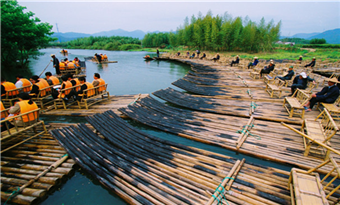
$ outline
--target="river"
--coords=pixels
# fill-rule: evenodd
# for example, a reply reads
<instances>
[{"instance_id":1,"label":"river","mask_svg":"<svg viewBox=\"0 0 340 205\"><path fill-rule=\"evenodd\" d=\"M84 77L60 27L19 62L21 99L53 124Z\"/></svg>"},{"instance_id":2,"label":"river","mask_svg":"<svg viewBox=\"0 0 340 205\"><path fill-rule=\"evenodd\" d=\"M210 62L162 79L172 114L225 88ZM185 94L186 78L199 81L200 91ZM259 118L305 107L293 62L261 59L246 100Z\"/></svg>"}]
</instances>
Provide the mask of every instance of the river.
<instances>
[{"instance_id":1,"label":"river","mask_svg":"<svg viewBox=\"0 0 340 205\"><path fill-rule=\"evenodd\" d=\"M155 53L145 52L109 51L99 50L92 50L70 49L67 57L70 59L77 57L81 60L96 53L103 53L107 54L109 60L116 60L119 62L105 65L100 65L86 61L87 80L91 82L93 79L93 73L99 73L104 80L108 83L108 88L111 95L137 94L139 93L146 94L150 94L155 91L169 87L180 90L170 84L183 76L189 71L190 66L168 61L144 61L143 56L148 55L152 55ZM92 204L101 204L99 205L114 204L116 205L127 204L111 191L107 189L83 170L80 169L45 200L39 204L45 205ZM280 168L289 171L291 167L239 154L222 148L204 144L180 137L154 129L131 120L126 120L135 127L149 134L165 139L191 146L231 156L239 159L246 158L246 161ZM51 59L50 55L53 54L60 60L66 57L59 53L60 49L44 49L40 51L45 53L37 59L31 59L30 68L31 73L39 75L48 64ZM85 122L84 118L78 117L44 117L43 119L46 123L51 122ZM55 73L54 67L50 64L46 70ZM12 80L15 76L10 76Z\"/></svg>"}]
</instances>

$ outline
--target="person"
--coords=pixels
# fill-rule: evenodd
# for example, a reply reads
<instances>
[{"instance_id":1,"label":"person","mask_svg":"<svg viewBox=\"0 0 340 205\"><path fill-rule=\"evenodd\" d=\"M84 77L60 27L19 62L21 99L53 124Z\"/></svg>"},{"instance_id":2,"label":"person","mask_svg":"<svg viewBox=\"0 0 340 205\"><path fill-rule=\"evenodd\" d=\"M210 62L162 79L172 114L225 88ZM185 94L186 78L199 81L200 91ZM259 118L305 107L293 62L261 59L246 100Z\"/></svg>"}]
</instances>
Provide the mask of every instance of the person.
<instances>
[{"instance_id":1,"label":"person","mask_svg":"<svg viewBox=\"0 0 340 205\"><path fill-rule=\"evenodd\" d=\"M39 76L35 75L33 75L30 79L30 80L32 84L32 88L29 95L32 97L38 97L39 91L44 89L46 86L46 84L42 83L40 83ZM45 91L41 91L40 96L41 97L47 96L46 95L46 91L44 90ZM48 87L48 82L47 85Z\"/></svg>"},{"instance_id":2,"label":"person","mask_svg":"<svg viewBox=\"0 0 340 205\"><path fill-rule=\"evenodd\" d=\"M272 61L271 59L269 65L264 67L260 72L260 76L261 78L263 74L268 74L272 71L274 70L275 66L273 59Z\"/></svg>"},{"instance_id":3,"label":"person","mask_svg":"<svg viewBox=\"0 0 340 205\"><path fill-rule=\"evenodd\" d=\"M57 59L53 53L51 56L53 60L50 60L53 62L53 66L56 70L56 74L59 75L61 74L59 64L59 62L58 57Z\"/></svg>"},{"instance_id":4,"label":"person","mask_svg":"<svg viewBox=\"0 0 340 205\"><path fill-rule=\"evenodd\" d=\"M187 55L187 57L190 57L190 54L188 50Z\"/></svg>"},{"instance_id":5,"label":"person","mask_svg":"<svg viewBox=\"0 0 340 205\"><path fill-rule=\"evenodd\" d=\"M49 85L49 86L56 85L60 84L60 82L58 78L54 76L53 77L51 72L46 72L45 74L47 81Z\"/></svg>"},{"instance_id":6,"label":"person","mask_svg":"<svg viewBox=\"0 0 340 205\"><path fill-rule=\"evenodd\" d=\"M74 78L73 76L74 75L70 73L66 76L68 77L68 81L70 81L73 87L74 86L80 85L80 82L78 78Z\"/></svg>"},{"instance_id":7,"label":"person","mask_svg":"<svg viewBox=\"0 0 340 205\"><path fill-rule=\"evenodd\" d=\"M7 82L5 78L1 77L1 97L3 97L7 95L7 93L9 98L13 98L17 96L19 93L18 89L17 91L8 91L11 90L17 89L16 88L15 84L11 82Z\"/></svg>"},{"instance_id":8,"label":"person","mask_svg":"<svg viewBox=\"0 0 340 205\"><path fill-rule=\"evenodd\" d=\"M303 59L301 55L300 55L298 60L298 64L299 62L301 64Z\"/></svg>"},{"instance_id":9,"label":"person","mask_svg":"<svg viewBox=\"0 0 340 205\"><path fill-rule=\"evenodd\" d=\"M193 53L192 56L189 57L190 59L195 57L195 53Z\"/></svg>"},{"instance_id":10,"label":"person","mask_svg":"<svg viewBox=\"0 0 340 205\"><path fill-rule=\"evenodd\" d=\"M291 80L295 73L293 70L293 66L290 66L288 72L285 76L276 76L275 79L278 79L276 78L283 80L283 81L290 80Z\"/></svg>"},{"instance_id":11,"label":"person","mask_svg":"<svg viewBox=\"0 0 340 205\"><path fill-rule=\"evenodd\" d=\"M96 87L100 85L104 85L105 83L105 82L101 77L100 79L100 74L98 73L94 73L94 81L92 83L94 87Z\"/></svg>"},{"instance_id":12,"label":"person","mask_svg":"<svg viewBox=\"0 0 340 205\"><path fill-rule=\"evenodd\" d=\"M70 94L71 90L72 89L69 89L65 91L61 91L61 90L72 87L72 83L69 81L68 80L68 76L66 75L64 75L61 77L62 81L61 87L57 92L53 92L52 95L52 96L55 100L57 98L61 98L66 101L68 101L68 99L72 97L73 93Z\"/></svg>"},{"instance_id":13,"label":"person","mask_svg":"<svg viewBox=\"0 0 340 205\"><path fill-rule=\"evenodd\" d=\"M197 58L199 58L200 52L201 51L197 49L196 51L197 55Z\"/></svg>"},{"instance_id":14,"label":"person","mask_svg":"<svg viewBox=\"0 0 340 205\"><path fill-rule=\"evenodd\" d=\"M248 65L248 69L250 69L251 66L255 66L254 67L259 63L258 58L259 57L254 57L254 61L249 63Z\"/></svg>"},{"instance_id":15,"label":"person","mask_svg":"<svg viewBox=\"0 0 340 205\"><path fill-rule=\"evenodd\" d=\"M178 51L177 54L178 58L180 55L180 51Z\"/></svg>"},{"instance_id":16,"label":"person","mask_svg":"<svg viewBox=\"0 0 340 205\"><path fill-rule=\"evenodd\" d=\"M218 61L220 58L219 52L218 54L217 52L216 57L215 57L211 60L214 60L214 62Z\"/></svg>"},{"instance_id":17,"label":"person","mask_svg":"<svg viewBox=\"0 0 340 205\"><path fill-rule=\"evenodd\" d=\"M80 101L83 96L83 95L84 90L89 89L94 87L92 83L86 82L86 78L84 77L79 77L79 81L81 85L80 90L79 89L76 93L76 100L79 101ZM94 95L96 91L92 90L88 92L86 97L90 97Z\"/></svg>"},{"instance_id":18,"label":"person","mask_svg":"<svg viewBox=\"0 0 340 205\"><path fill-rule=\"evenodd\" d=\"M239 64L239 57L237 54L236 57L235 61L232 61L230 65L232 68L233 64Z\"/></svg>"},{"instance_id":19,"label":"person","mask_svg":"<svg viewBox=\"0 0 340 205\"><path fill-rule=\"evenodd\" d=\"M96 55L94 55L99 63L101 63L101 56L96 53L94 54Z\"/></svg>"},{"instance_id":20,"label":"person","mask_svg":"<svg viewBox=\"0 0 340 205\"><path fill-rule=\"evenodd\" d=\"M103 55L103 60L106 61L108 60L108 58L106 54Z\"/></svg>"},{"instance_id":21,"label":"person","mask_svg":"<svg viewBox=\"0 0 340 205\"><path fill-rule=\"evenodd\" d=\"M201 60L205 58L206 58L206 54L204 53L203 52L201 59L200 57Z\"/></svg>"},{"instance_id":22,"label":"person","mask_svg":"<svg viewBox=\"0 0 340 205\"><path fill-rule=\"evenodd\" d=\"M72 62L78 67L80 67L79 61L80 62L78 58L79 57L75 57L73 61Z\"/></svg>"},{"instance_id":23,"label":"person","mask_svg":"<svg viewBox=\"0 0 340 205\"><path fill-rule=\"evenodd\" d=\"M157 55L157 58L159 58L159 49L157 47L157 53L156 51Z\"/></svg>"},{"instance_id":24,"label":"person","mask_svg":"<svg viewBox=\"0 0 340 205\"><path fill-rule=\"evenodd\" d=\"M15 84L16 88L17 88L26 87L19 91L20 92L29 92L31 90L31 84L32 85L30 81L28 79L24 78L23 77L23 76L19 74L19 75L16 76L16 78L17 82ZM27 87L25 86L30 86L30 87Z\"/></svg>"},{"instance_id":25,"label":"person","mask_svg":"<svg viewBox=\"0 0 340 205\"><path fill-rule=\"evenodd\" d=\"M331 103L335 102L335 101L339 96L340 89L335 85L338 83L339 83L336 77L332 77L334 78L328 78L328 86L326 86L319 92L310 96L312 97L304 106L306 110L307 111L311 111L316 103L318 102ZM309 105L309 109L308 107Z\"/></svg>"},{"instance_id":26,"label":"person","mask_svg":"<svg viewBox=\"0 0 340 205\"><path fill-rule=\"evenodd\" d=\"M68 61L67 62L67 69L75 69L76 66L75 63L74 63L71 61L72 62Z\"/></svg>"},{"instance_id":27,"label":"person","mask_svg":"<svg viewBox=\"0 0 340 205\"><path fill-rule=\"evenodd\" d=\"M301 89L305 89L307 88L307 84L310 80L311 81L315 84L317 82L313 81L315 80L311 78L304 72L302 72L294 78L293 83L291 87L291 92L290 96L292 96L297 88Z\"/></svg>"},{"instance_id":28,"label":"person","mask_svg":"<svg viewBox=\"0 0 340 205\"><path fill-rule=\"evenodd\" d=\"M314 56L312 60L312 61L308 64L303 67L309 67L309 65L312 69L314 67L316 62L316 58Z\"/></svg>"},{"instance_id":29,"label":"person","mask_svg":"<svg viewBox=\"0 0 340 205\"><path fill-rule=\"evenodd\" d=\"M11 117L15 115L19 115L22 114L38 109L38 107L35 102L32 101L30 95L27 93L23 92L18 95L19 101L20 102L16 102L15 105L10 108L8 112L9 112L10 115L7 117ZM33 112L14 119L15 121L14 123L18 126L24 126L29 125L37 121L38 117L38 110L37 112Z\"/></svg>"}]
</instances>

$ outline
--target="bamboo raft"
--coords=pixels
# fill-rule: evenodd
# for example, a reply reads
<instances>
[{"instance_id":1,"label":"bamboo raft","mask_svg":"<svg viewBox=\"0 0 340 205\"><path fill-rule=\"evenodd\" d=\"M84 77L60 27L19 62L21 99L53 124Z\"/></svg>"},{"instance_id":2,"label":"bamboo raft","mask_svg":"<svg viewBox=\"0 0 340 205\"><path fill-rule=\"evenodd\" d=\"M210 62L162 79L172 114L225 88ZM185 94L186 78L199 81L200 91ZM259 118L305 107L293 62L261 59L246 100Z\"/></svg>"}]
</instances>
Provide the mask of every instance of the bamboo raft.
<instances>
[{"instance_id":1,"label":"bamboo raft","mask_svg":"<svg viewBox=\"0 0 340 205\"><path fill-rule=\"evenodd\" d=\"M111 111L108 111L102 114L86 117L92 126L104 136L105 140L99 137L84 124L63 128L51 131L52 135L58 139L60 143L77 163L99 180L104 186L115 192L129 204L212 204L206 202L215 200L212 195L218 196L219 184L226 185L219 200L224 204L290 204L290 194L288 190L288 172L278 169L242 161L223 155L183 145L158 138L144 133L132 127ZM337 199L333 197L329 199L330 204L334 204Z\"/></svg>"},{"instance_id":2,"label":"bamboo raft","mask_svg":"<svg viewBox=\"0 0 340 205\"><path fill-rule=\"evenodd\" d=\"M74 173L74 168L75 163L72 159L68 159L66 152L50 134L43 134L31 139L20 145L7 151L3 151L7 148L18 142L20 142L30 136L35 135L35 132L28 131L20 135L10 139L10 141L2 142L1 167L1 202L20 204L35 204L40 202L43 200L59 186L66 181L68 177Z\"/></svg>"},{"instance_id":3,"label":"bamboo raft","mask_svg":"<svg viewBox=\"0 0 340 205\"><path fill-rule=\"evenodd\" d=\"M148 95L146 94L140 94L136 95L127 95L115 96L111 96L110 101L104 101L91 106L90 107L89 109L79 109L77 104L76 106L76 104L69 106L69 109L54 109L54 106L51 107L42 112L42 115L46 115L65 116L85 116L92 115L98 113L102 113L108 110L112 110L117 114L121 115L121 113L117 111L119 109L117 108L125 107L129 104L133 104L136 101L141 98L143 98Z\"/></svg>"}]
</instances>

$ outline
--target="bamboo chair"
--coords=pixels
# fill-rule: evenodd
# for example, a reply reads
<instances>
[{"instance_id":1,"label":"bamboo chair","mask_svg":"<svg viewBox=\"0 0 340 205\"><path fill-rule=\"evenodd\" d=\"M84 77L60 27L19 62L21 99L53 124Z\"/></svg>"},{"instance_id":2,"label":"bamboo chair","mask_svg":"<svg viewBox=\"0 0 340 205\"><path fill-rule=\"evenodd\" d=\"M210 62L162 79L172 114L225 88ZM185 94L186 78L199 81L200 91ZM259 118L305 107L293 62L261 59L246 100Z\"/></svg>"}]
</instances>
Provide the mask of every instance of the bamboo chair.
<instances>
[{"instance_id":1,"label":"bamboo chair","mask_svg":"<svg viewBox=\"0 0 340 205\"><path fill-rule=\"evenodd\" d=\"M53 87L56 85L52 85L44 88L40 90L39 91L38 95L35 97L30 98L42 109L44 109L45 106L51 103L53 103L53 99L54 100L51 94L52 94Z\"/></svg>"},{"instance_id":2,"label":"bamboo chair","mask_svg":"<svg viewBox=\"0 0 340 205\"><path fill-rule=\"evenodd\" d=\"M269 93L270 97L273 98L275 94L278 98L281 98L282 91L281 89L285 83L285 81L281 81L283 80L277 78L277 79L272 80L274 81L269 81L266 85L265 91Z\"/></svg>"},{"instance_id":3,"label":"bamboo chair","mask_svg":"<svg viewBox=\"0 0 340 205\"><path fill-rule=\"evenodd\" d=\"M78 102L72 98L70 99L68 99L67 103L63 98L62 99L60 95L58 98L54 99L53 104L54 102L54 109L57 109L61 107L64 109L68 109L66 108L70 106L73 104ZM78 85L74 86L60 90L60 94L61 93L63 92L69 94L67 93L71 92L71 90L80 88L81 86L82 85Z\"/></svg>"},{"instance_id":4,"label":"bamboo chair","mask_svg":"<svg viewBox=\"0 0 340 205\"><path fill-rule=\"evenodd\" d=\"M337 179L340 179L340 169L336 161L331 157L317 166L307 171L295 168L292 168L289 179L288 186L290 190L291 194L291 200L292 204L302 205L303 204L329 204L327 199L333 195L340 187L340 185L333 187L329 186ZM320 174L313 172L318 169L330 163L335 167L329 171L321 181L319 175ZM323 187L322 183L326 184L326 181L329 176L335 176ZM325 192L326 188L330 191L327 197Z\"/></svg>"},{"instance_id":5,"label":"bamboo chair","mask_svg":"<svg viewBox=\"0 0 340 205\"><path fill-rule=\"evenodd\" d=\"M305 110L303 106L309 99L310 96L306 94L306 93L299 89L296 89L296 90L292 96L290 97L285 97L284 100L283 105L287 111L289 115L289 117L293 117L295 113L296 114L300 115L302 119L304 118Z\"/></svg>"},{"instance_id":6,"label":"bamboo chair","mask_svg":"<svg viewBox=\"0 0 340 205\"><path fill-rule=\"evenodd\" d=\"M110 95L108 91L107 90L107 85L109 84L105 84L96 87L84 90L84 92L80 101L78 101L77 100L79 109L83 108L82 107L83 104L87 110L91 105L92 105L100 102L106 100L110 100ZM92 93L90 92L94 92L94 95L90 95L87 93ZM88 103L88 101L93 101L90 103ZM107 97L106 99L104 98Z\"/></svg>"},{"instance_id":7,"label":"bamboo chair","mask_svg":"<svg viewBox=\"0 0 340 205\"><path fill-rule=\"evenodd\" d=\"M18 101L18 99L17 95L21 92L29 92L31 89L31 85L30 85L19 88L16 88L11 90L7 90L5 95L1 97L1 102L2 100L3 104L9 107L14 105L13 103L14 101Z\"/></svg>"},{"instance_id":8,"label":"bamboo chair","mask_svg":"<svg viewBox=\"0 0 340 205\"><path fill-rule=\"evenodd\" d=\"M259 79L260 77L260 73L261 69L258 65L253 68L253 71L250 72L250 77L254 79Z\"/></svg>"},{"instance_id":9,"label":"bamboo chair","mask_svg":"<svg viewBox=\"0 0 340 205\"><path fill-rule=\"evenodd\" d=\"M318 102L317 108L321 111L322 111L322 107L326 109L330 114L333 118L334 119L339 120L340 118L340 96L339 96L334 103L328 103Z\"/></svg>"}]
</instances>

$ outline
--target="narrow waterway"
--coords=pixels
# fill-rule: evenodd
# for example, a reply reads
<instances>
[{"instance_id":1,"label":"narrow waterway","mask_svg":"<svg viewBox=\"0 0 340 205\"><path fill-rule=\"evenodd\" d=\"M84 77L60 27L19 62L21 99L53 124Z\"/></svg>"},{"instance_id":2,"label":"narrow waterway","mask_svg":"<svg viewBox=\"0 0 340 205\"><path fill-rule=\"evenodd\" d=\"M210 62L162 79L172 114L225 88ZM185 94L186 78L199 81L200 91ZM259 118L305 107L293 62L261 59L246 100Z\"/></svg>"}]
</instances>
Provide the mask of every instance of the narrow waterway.
<instances>
[{"instance_id":1,"label":"narrow waterway","mask_svg":"<svg viewBox=\"0 0 340 205\"><path fill-rule=\"evenodd\" d=\"M92 62L86 62L87 71L87 80L91 82L93 79L93 73L99 73L104 80L109 84L108 88L111 95L116 95L146 93L150 94L157 90L169 87L176 89L171 83L184 76L190 68L190 66L185 65L168 61L144 61L143 56L154 53L142 52L104 51L70 49L68 56L63 56L59 53L60 49L45 49L40 51L45 53L36 60L32 60L30 67L31 73L39 75L44 69L51 59L50 55L55 53L59 60L67 57L70 59L77 57L81 60L96 53L104 53L108 55L109 60L116 60L119 62L103 65L99 65ZM46 199L41 204L45 205L90 204L99 204L103 205L108 204L127 204L112 192L104 187L83 170L79 169L76 173ZM141 124L132 120L127 120L130 124L139 129L152 135L165 139L211 151L231 156L240 159L245 158L249 162L280 168L289 171L291 167L239 154L222 148L204 144L157 130ZM80 122L85 122L84 118L76 117L44 117L43 119L46 123L51 122L63 122L67 123ZM50 64L46 70L55 73L54 67Z\"/></svg>"}]
</instances>

